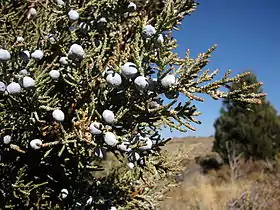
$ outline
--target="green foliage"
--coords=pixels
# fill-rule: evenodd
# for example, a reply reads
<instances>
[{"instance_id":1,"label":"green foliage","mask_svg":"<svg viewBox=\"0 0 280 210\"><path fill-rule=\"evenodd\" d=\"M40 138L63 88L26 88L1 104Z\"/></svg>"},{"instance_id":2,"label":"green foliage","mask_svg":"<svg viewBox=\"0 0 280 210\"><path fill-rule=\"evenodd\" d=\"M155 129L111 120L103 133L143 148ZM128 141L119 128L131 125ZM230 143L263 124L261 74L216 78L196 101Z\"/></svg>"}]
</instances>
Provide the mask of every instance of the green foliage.
<instances>
[{"instance_id":1,"label":"green foliage","mask_svg":"<svg viewBox=\"0 0 280 210\"><path fill-rule=\"evenodd\" d=\"M215 135L215 140L213 149L221 154L225 160L228 158L228 154L232 152L230 151L235 149L237 154L243 153L246 158L250 157L263 159L267 158L271 158L280 150L280 141L279 137L280 131L280 122L277 115L277 112L272 105L268 102L264 95L261 105L252 105L236 102L229 98L224 100L220 117L215 122L214 126L216 130ZM245 77L238 82L232 84L229 91L234 91L243 87L257 83L257 79L255 75L252 75ZM257 94L262 94L262 89L256 86L253 91ZM246 89L242 91L246 94Z\"/></svg>"},{"instance_id":2,"label":"green foliage","mask_svg":"<svg viewBox=\"0 0 280 210\"><path fill-rule=\"evenodd\" d=\"M246 73L229 78L230 71L220 80L212 81L218 71L204 70L215 47L211 47L206 53L199 54L196 58L192 58L187 50L185 58L181 58L173 51L178 46L171 33L176 30L185 16L191 14L198 5L192 0L135 1L137 7L125 0L71 0L67 1L57 0L42 0L28 1L1 1L0 6L0 77L1 84L0 99L0 134L2 140L0 146L0 184L1 208L26 209L36 208L45 209L73 209L79 202L83 208L90 195L95 198L89 207L105 203L109 209L111 205L126 206L128 200L127 193L131 190L130 180L140 178L144 171L163 169L154 159L160 159L161 146L168 140L160 137L159 128L166 126L185 132L193 128L191 123L201 123L195 119L200 113L192 102L196 100L203 101L196 93L208 94L215 99L231 97L236 101L257 104L259 96L239 89L233 92L223 92L219 89L247 75ZM106 156L110 151L125 163L132 162L136 167L119 178L115 176L100 179L94 176L94 172L101 170L100 160ZM137 70L135 75L127 75L123 69L127 62L133 63L129 71ZM115 196L105 196L104 190L110 188ZM185 101L177 104L179 93L185 96ZM163 94L171 99L163 104ZM119 148L124 142L128 143L128 148ZM109 69L114 73L103 73ZM247 90L252 90L251 86L246 86ZM144 201L143 197L135 203Z\"/></svg>"}]
</instances>

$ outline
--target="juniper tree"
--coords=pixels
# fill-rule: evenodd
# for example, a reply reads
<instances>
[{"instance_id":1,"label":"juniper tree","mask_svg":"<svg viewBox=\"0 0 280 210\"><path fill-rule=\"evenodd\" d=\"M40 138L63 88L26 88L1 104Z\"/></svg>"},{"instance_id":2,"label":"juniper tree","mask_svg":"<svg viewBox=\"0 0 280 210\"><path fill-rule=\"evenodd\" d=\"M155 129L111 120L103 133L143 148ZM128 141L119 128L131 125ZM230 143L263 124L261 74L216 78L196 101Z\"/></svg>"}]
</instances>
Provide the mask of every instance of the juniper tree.
<instances>
[{"instance_id":1,"label":"juniper tree","mask_svg":"<svg viewBox=\"0 0 280 210\"><path fill-rule=\"evenodd\" d=\"M125 206L130 198L127 194L132 187L124 180L138 179L144 170L160 170L162 160L159 155L160 149L169 139L163 139L160 134L160 128L165 125L183 132L194 130L193 123L200 123L196 118L200 113L193 102L203 100L197 93L207 94L217 99L230 97L236 101L258 104L260 95L248 91L261 84L246 87L246 94L243 88L230 92L224 92L219 89L231 82L238 81L249 73L243 73L229 78L230 71L220 80L213 80L218 71L204 70L216 45L193 58L188 49L183 59L174 52L178 44L173 36L173 31L178 29L184 17L192 13L198 5L192 0L140 1L131 2L124 0L86 0L82 1L70 0L39 0L0 1L0 112L1 140L0 152L1 156L0 187L2 208L25 209L37 208L44 209L71 209L77 205L90 207L102 203L108 206ZM99 179L93 175L92 171L101 170L99 160L111 151L122 161L126 161L133 170L103 179ZM179 93L185 96L184 101L178 103ZM163 98L164 94L170 99L166 104Z\"/></svg>"},{"instance_id":2,"label":"juniper tree","mask_svg":"<svg viewBox=\"0 0 280 210\"><path fill-rule=\"evenodd\" d=\"M237 155L241 153L247 158L251 157L264 159L265 158L271 158L279 151L280 135L280 122L277 116L277 111L265 97L262 98L262 104L260 105L245 104L236 102L229 97L229 98L223 100L223 106L221 109L221 116L216 120L214 125L215 129L215 139L213 149L218 152L227 160L229 152L234 149ZM248 85L254 86L258 82L255 75L251 74L232 84L229 91L235 91ZM253 91L257 94L263 94L263 90L259 87L255 87ZM242 93L246 93L245 89Z\"/></svg>"}]
</instances>

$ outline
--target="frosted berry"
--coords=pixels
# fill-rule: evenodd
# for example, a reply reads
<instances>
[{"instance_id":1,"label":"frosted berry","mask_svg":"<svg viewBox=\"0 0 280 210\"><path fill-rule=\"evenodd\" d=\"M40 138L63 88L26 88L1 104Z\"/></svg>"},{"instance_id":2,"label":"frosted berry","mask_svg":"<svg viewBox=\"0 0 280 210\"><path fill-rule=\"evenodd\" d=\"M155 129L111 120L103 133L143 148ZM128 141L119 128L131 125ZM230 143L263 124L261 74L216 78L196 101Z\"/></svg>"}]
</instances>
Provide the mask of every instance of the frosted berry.
<instances>
[{"instance_id":1,"label":"frosted berry","mask_svg":"<svg viewBox=\"0 0 280 210\"><path fill-rule=\"evenodd\" d=\"M96 25L98 30L104 30L106 27L107 22L108 22L106 18L103 17L98 20Z\"/></svg>"},{"instance_id":2,"label":"frosted berry","mask_svg":"<svg viewBox=\"0 0 280 210\"><path fill-rule=\"evenodd\" d=\"M102 72L102 76L106 78L109 74L113 74L114 72L112 69L108 68L107 68Z\"/></svg>"},{"instance_id":3,"label":"frosted berry","mask_svg":"<svg viewBox=\"0 0 280 210\"><path fill-rule=\"evenodd\" d=\"M155 28L151 25L147 25L145 26L144 27L142 33L145 38L150 38L154 36L156 32Z\"/></svg>"},{"instance_id":4,"label":"frosted berry","mask_svg":"<svg viewBox=\"0 0 280 210\"><path fill-rule=\"evenodd\" d=\"M128 78L131 78L137 75L138 72L137 67L134 63L130 62L125 63L121 68L122 72L122 74Z\"/></svg>"},{"instance_id":5,"label":"frosted berry","mask_svg":"<svg viewBox=\"0 0 280 210\"><path fill-rule=\"evenodd\" d=\"M130 2L127 8L128 8L128 11L131 12L136 11L137 7L135 3L131 2Z\"/></svg>"},{"instance_id":6,"label":"frosted berry","mask_svg":"<svg viewBox=\"0 0 280 210\"><path fill-rule=\"evenodd\" d=\"M38 61L42 59L44 55L44 52L41 50L35 50L31 55L31 57Z\"/></svg>"},{"instance_id":7,"label":"frosted berry","mask_svg":"<svg viewBox=\"0 0 280 210\"><path fill-rule=\"evenodd\" d=\"M37 14L37 12L35 8L30 8L29 10L29 14L33 16L36 16Z\"/></svg>"},{"instance_id":8,"label":"frosted berry","mask_svg":"<svg viewBox=\"0 0 280 210\"><path fill-rule=\"evenodd\" d=\"M56 39L55 35L53 34L48 34L46 37L49 41L51 44L55 44L57 42Z\"/></svg>"},{"instance_id":9,"label":"frosted berry","mask_svg":"<svg viewBox=\"0 0 280 210\"><path fill-rule=\"evenodd\" d=\"M5 50L0 48L0 61L6 61L10 59L11 57L10 53L8 52L10 51Z\"/></svg>"},{"instance_id":10,"label":"frosted berry","mask_svg":"<svg viewBox=\"0 0 280 210\"><path fill-rule=\"evenodd\" d=\"M71 10L68 12L68 16L70 20L74 21L79 19L79 13L75 10Z\"/></svg>"},{"instance_id":11,"label":"frosted berry","mask_svg":"<svg viewBox=\"0 0 280 210\"><path fill-rule=\"evenodd\" d=\"M23 87L28 89L29 88L33 88L35 86L35 82L33 78L26 76L24 76L23 79Z\"/></svg>"},{"instance_id":12,"label":"frosted berry","mask_svg":"<svg viewBox=\"0 0 280 210\"><path fill-rule=\"evenodd\" d=\"M62 122L60 121L64 121L65 117L64 113L60 110L58 109L57 109L53 111L52 114L53 118L56 120Z\"/></svg>"},{"instance_id":13,"label":"frosted berry","mask_svg":"<svg viewBox=\"0 0 280 210\"><path fill-rule=\"evenodd\" d=\"M107 145L112 146L116 146L118 142L116 137L114 133L110 132L106 132L104 136L104 141Z\"/></svg>"},{"instance_id":14,"label":"frosted berry","mask_svg":"<svg viewBox=\"0 0 280 210\"><path fill-rule=\"evenodd\" d=\"M35 139L30 142L30 147L35 150L37 150L41 148L42 142L40 139Z\"/></svg>"},{"instance_id":15,"label":"frosted berry","mask_svg":"<svg viewBox=\"0 0 280 210\"><path fill-rule=\"evenodd\" d=\"M70 49L68 53L68 57L71 57L69 58L76 60L74 59L78 59L79 60L84 58L85 54L84 50L82 46L77 44L73 44L70 48Z\"/></svg>"},{"instance_id":16,"label":"frosted berry","mask_svg":"<svg viewBox=\"0 0 280 210\"><path fill-rule=\"evenodd\" d=\"M9 94L15 94L20 93L21 89L20 85L18 83L14 82L10 83L7 87L7 90Z\"/></svg>"},{"instance_id":17,"label":"frosted berry","mask_svg":"<svg viewBox=\"0 0 280 210\"><path fill-rule=\"evenodd\" d=\"M49 72L49 76L53 79L58 79L60 76L60 72L57 70L52 70Z\"/></svg>"},{"instance_id":18,"label":"frosted berry","mask_svg":"<svg viewBox=\"0 0 280 210\"><path fill-rule=\"evenodd\" d=\"M103 125L101 123L97 122L94 122L90 124L89 129L92 134L97 135L101 134L102 133Z\"/></svg>"},{"instance_id":19,"label":"frosted berry","mask_svg":"<svg viewBox=\"0 0 280 210\"><path fill-rule=\"evenodd\" d=\"M56 3L60 6L65 6L65 2L62 0L56 0Z\"/></svg>"},{"instance_id":20,"label":"frosted berry","mask_svg":"<svg viewBox=\"0 0 280 210\"><path fill-rule=\"evenodd\" d=\"M135 162L139 160L140 159L140 155L136 152L131 152L129 156L129 159L131 162Z\"/></svg>"},{"instance_id":21,"label":"frosted berry","mask_svg":"<svg viewBox=\"0 0 280 210\"><path fill-rule=\"evenodd\" d=\"M13 138L9 135L5 135L7 136L4 136L3 141L4 144L10 144L10 143L12 139Z\"/></svg>"},{"instance_id":22,"label":"frosted berry","mask_svg":"<svg viewBox=\"0 0 280 210\"><path fill-rule=\"evenodd\" d=\"M66 57L61 57L59 61L62 65L67 65L68 63L68 58Z\"/></svg>"},{"instance_id":23,"label":"frosted berry","mask_svg":"<svg viewBox=\"0 0 280 210\"><path fill-rule=\"evenodd\" d=\"M161 84L164 88L168 88L175 85L176 83L176 79L174 75L168 74L170 75L165 76L162 80L161 78Z\"/></svg>"},{"instance_id":24,"label":"frosted berry","mask_svg":"<svg viewBox=\"0 0 280 210\"><path fill-rule=\"evenodd\" d=\"M86 33L90 31L90 25L84 22L82 22L79 24L79 28L81 32Z\"/></svg>"},{"instance_id":25,"label":"frosted berry","mask_svg":"<svg viewBox=\"0 0 280 210\"><path fill-rule=\"evenodd\" d=\"M133 169L135 165L133 164L135 163L130 162L127 164L130 169Z\"/></svg>"},{"instance_id":26,"label":"frosted berry","mask_svg":"<svg viewBox=\"0 0 280 210\"><path fill-rule=\"evenodd\" d=\"M67 189L62 189L60 193L60 197L63 199L66 199L67 198L69 193Z\"/></svg>"},{"instance_id":27,"label":"frosted berry","mask_svg":"<svg viewBox=\"0 0 280 210\"><path fill-rule=\"evenodd\" d=\"M134 83L137 89L140 90L145 90L149 87L149 83L147 78L143 76L138 76L134 81Z\"/></svg>"},{"instance_id":28,"label":"frosted berry","mask_svg":"<svg viewBox=\"0 0 280 210\"><path fill-rule=\"evenodd\" d=\"M142 138L141 140L141 144L142 144L144 145L138 148L141 150L150 150L152 148L153 144L152 140L148 138Z\"/></svg>"},{"instance_id":29,"label":"frosted berry","mask_svg":"<svg viewBox=\"0 0 280 210\"><path fill-rule=\"evenodd\" d=\"M138 161L139 165L143 165L141 166L145 165L145 159L144 158L140 158Z\"/></svg>"},{"instance_id":30,"label":"frosted berry","mask_svg":"<svg viewBox=\"0 0 280 210\"><path fill-rule=\"evenodd\" d=\"M103 17L101 18L96 22L99 23L103 23L103 24L107 23L107 22L106 18Z\"/></svg>"},{"instance_id":31,"label":"frosted berry","mask_svg":"<svg viewBox=\"0 0 280 210\"><path fill-rule=\"evenodd\" d=\"M21 59L24 61L28 61L30 58L30 52L26 50L19 53L20 60Z\"/></svg>"},{"instance_id":32,"label":"frosted berry","mask_svg":"<svg viewBox=\"0 0 280 210\"><path fill-rule=\"evenodd\" d=\"M133 155L136 161L140 159L140 155L136 152L134 152Z\"/></svg>"},{"instance_id":33,"label":"frosted berry","mask_svg":"<svg viewBox=\"0 0 280 210\"><path fill-rule=\"evenodd\" d=\"M5 92L6 88L6 86L4 82L0 81L0 92Z\"/></svg>"},{"instance_id":34,"label":"frosted berry","mask_svg":"<svg viewBox=\"0 0 280 210\"><path fill-rule=\"evenodd\" d=\"M20 36L16 38L18 39L16 40L19 44L20 43L24 42L24 38Z\"/></svg>"},{"instance_id":35,"label":"frosted berry","mask_svg":"<svg viewBox=\"0 0 280 210\"><path fill-rule=\"evenodd\" d=\"M104 158L106 154L106 150L103 148L94 148L94 154L95 156L100 158L103 159Z\"/></svg>"},{"instance_id":36,"label":"frosted berry","mask_svg":"<svg viewBox=\"0 0 280 210\"><path fill-rule=\"evenodd\" d=\"M157 43L159 44L162 44L164 41L164 36L161 34L160 33L157 39Z\"/></svg>"},{"instance_id":37,"label":"frosted berry","mask_svg":"<svg viewBox=\"0 0 280 210\"><path fill-rule=\"evenodd\" d=\"M131 150L131 148L129 148L130 143L126 141L122 142L121 144L117 145L117 148L122 151L126 152L130 152Z\"/></svg>"},{"instance_id":38,"label":"frosted berry","mask_svg":"<svg viewBox=\"0 0 280 210\"><path fill-rule=\"evenodd\" d=\"M142 138L141 134L139 133L132 139L131 143L132 141L132 144L139 143L137 142L141 139L139 138Z\"/></svg>"},{"instance_id":39,"label":"frosted berry","mask_svg":"<svg viewBox=\"0 0 280 210\"><path fill-rule=\"evenodd\" d=\"M129 12L125 12L123 15L124 18L128 18L130 15L130 13Z\"/></svg>"},{"instance_id":40,"label":"frosted berry","mask_svg":"<svg viewBox=\"0 0 280 210\"><path fill-rule=\"evenodd\" d=\"M19 71L19 74L24 76L28 74L27 70L25 69L23 69Z\"/></svg>"},{"instance_id":41,"label":"frosted berry","mask_svg":"<svg viewBox=\"0 0 280 210\"><path fill-rule=\"evenodd\" d=\"M156 101L152 101L150 104L151 108L159 108L160 106L160 104Z\"/></svg>"},{"instance_id":42,"label":"frosted berry","mask_svg":"<svg viewBox=\"0 0 280 210\"><path fill-rule=\"evenodd\" d=\"M104 110L102 114L102 116L105 122L109 124L110 124L114 123L115 119L115 117L114 113L110 110Z\"/></svg>"},{"instance_id":43,"label":"frosted berry","mask_svg":"<svg viewBox=\"0 0 280 210\"><path fill-rule=\"evenodd\" d=\"M108 75L107 74L106 80L109 86L112 87L117 87L121 85L122 84L122 80L121 76L117 73L113 73Z\"/></svg>"}]
</instances>

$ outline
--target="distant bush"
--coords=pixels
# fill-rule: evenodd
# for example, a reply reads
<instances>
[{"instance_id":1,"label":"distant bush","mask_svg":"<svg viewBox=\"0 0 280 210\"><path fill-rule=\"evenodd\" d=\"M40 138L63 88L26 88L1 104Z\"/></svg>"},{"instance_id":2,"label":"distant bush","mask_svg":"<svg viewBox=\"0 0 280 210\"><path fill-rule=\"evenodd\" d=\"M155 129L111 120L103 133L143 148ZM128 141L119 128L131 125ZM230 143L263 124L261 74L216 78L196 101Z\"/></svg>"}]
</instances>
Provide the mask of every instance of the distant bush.
<instances>
[{"instance_id":1,"label":"distant bush","mask_svg":"<svg viewBox=\"0 0 280 210\"><path fill-rule=\"evenodd\" d=\"M252 75L245 77L239 81L233 83L229 88L233 93L231 96L223 101L223 106L220 113L220 117L214 122L215 132L215 139L213 147L213 150L217 152L226 160L228 160L228 156L233 149L235 154L239 154L242 153L245 158L252 157L258 159L273 158L276 153L280 150L280 123L278 115L277 117L277 112L264 96L260 105L252 105L236 102L233 100L235 96L239 91L240 87L245 94L247 91L246 85L253 87L257 80L256 76L252 74ZM262 89L256 86L254 89L255 94L262 94Z\"/></svg>"},{"instance_id":2,"label":"distant bush","mask_svg":"<svg viewBox=\"0 0 280 210\"><path fill-rule=\"evenodd\" d=\"M201 156L195 157L195 162L201 166L202 168L204 173L206 173L210 170L216 170L220 169L224 162L223 160L218 153L213 152L211 153L204 155L206 156Z\"/></svg>"}]
</instances>

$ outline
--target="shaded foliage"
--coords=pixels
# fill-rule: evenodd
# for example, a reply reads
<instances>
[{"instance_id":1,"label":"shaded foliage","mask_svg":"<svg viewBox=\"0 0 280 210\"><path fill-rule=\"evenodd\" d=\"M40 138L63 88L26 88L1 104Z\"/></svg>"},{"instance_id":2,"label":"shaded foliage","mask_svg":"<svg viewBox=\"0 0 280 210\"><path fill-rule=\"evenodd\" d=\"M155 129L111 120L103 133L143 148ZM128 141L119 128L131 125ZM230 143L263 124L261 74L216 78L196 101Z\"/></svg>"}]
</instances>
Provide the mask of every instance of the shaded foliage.
<instances>
[{"instance_id":1,"label":"shaded foliage","mask_svg":"<svg viewBox=\"0 0 280 210\"><path fill-rule=\"evenodd\" d=\"M228 150L236 149L238 153L242 153L246 158L250 157L263 159L264 158L271 158L279 151L280 145L279 132L280 134L280 127L279 118L275 109L267 99L263 97L261 105L245 104L233 101L229 98L223 100L223 106L220 112L220 117L214 122L215 132L215 141L213 146L213 150L221 154L224 159L227 159ZM245 85L250 85L258 81L257 80L256 76L252 74L231 85L230 90L233 91ZM262 93L262 89L258 87L254 89L254 93Z\"/></svg>"}]
</instances>

